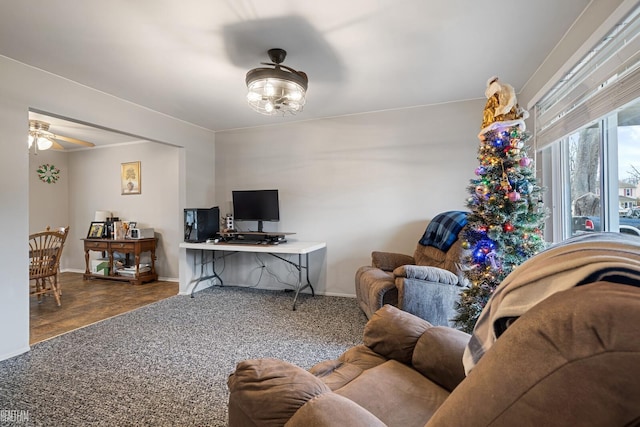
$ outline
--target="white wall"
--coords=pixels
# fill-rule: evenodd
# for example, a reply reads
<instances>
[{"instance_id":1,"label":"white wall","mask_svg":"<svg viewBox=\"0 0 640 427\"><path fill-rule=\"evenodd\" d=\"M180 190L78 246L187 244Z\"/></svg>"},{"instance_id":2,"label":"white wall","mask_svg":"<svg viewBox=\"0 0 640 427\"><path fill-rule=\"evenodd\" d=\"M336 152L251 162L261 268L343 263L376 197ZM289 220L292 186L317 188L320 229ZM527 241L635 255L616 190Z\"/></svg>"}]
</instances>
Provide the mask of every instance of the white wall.
<instances>
[{"instance_id":1,"label":"white wall","mask_svg":"<svg viewBox=\"0 0 640 427\"><path fill-rule=\"evenodd\" d=\"M279 190L281 217L280 223L265 223L265 229L296 232L295 239L305 241L327 241L326 253L312 255L312 272L319 273L317 292L337 295L355 295L354 276L358 267L369 264L371 250L384 250L412 254L429 220L439 213L448 210L465 210L466 188L477 165L478 134L484 104L481 100L341 117L300 123L216 133L216 200L222 215L231 211L231 190L275 188ZM224 276L229 284L256 284L260 271L246 272L256 265L252 256L227 257ZM282 288L275 278L264 274L257 287ZM279 263L262 256L277 272ZM279 271L278 277L285 278L290 270ZM255 223L248 223L243 229L255 229Z\"/></svg>"},{"instance_id":2,"label":"white wall","mask_svg":"<svg viewBox=\"0 0 640 427\"><path fill-rule=\"evenodd\" d=\"M48 150L29 155L29 234L44 231L47 226L54 228L69 225L69 178L68 157L67 153L55 150ZM47 164L52 165L60 170L58 181L52 183L47 183L40 180L36 170L40 167ZM64 268L65 260L64 254L60 266Z\"/></svg>"},{"instance_id":3,"label":"white wall","mask_svg":"<svg viewBox=\"0 0 640 427\"><path fill-rule=\"evenodd\" d=\"M0 169L0 234L2 238L0 248L0 361L29 349L28 249L29 221L29 157L26 144L29 108L93 124L181 147L178 157L177 205L169 215L174 215L176 223L180 221L185 206L208 206L214 203L213 169L215 136L212 132L166 116L106 94L0 56L0 127L2 134L0 141L3 165Z\"/></svg>"}]
</instances>

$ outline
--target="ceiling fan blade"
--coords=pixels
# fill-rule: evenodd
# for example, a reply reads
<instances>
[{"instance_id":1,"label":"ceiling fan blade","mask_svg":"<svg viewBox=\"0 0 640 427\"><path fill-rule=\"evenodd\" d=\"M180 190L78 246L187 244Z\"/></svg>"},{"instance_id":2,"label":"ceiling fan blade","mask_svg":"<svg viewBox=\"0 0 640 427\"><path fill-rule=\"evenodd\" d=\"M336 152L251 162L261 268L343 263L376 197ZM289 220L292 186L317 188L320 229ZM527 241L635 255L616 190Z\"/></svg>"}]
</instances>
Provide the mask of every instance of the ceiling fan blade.
<instances>
[{"instance_id":1,"label":"ceiling fan blade","mask_svg":"<svg viewBox=\"0 0 640 427\"><path fill-rule=\"evenodd\" d=\"M93 147L96 145L92 143L80 140L75 138L57 135L54 135L55 138L61 140L76 144L77 144L89 147Z\"/></svg>"},{"instance_id":2,"label":"ceiling fan blade","mask_svg":"<svg viewBox=\"0 0 640 427\"><path fill-rule=\"evenodd\" d=\"M57 150L64 150L64 147L57 142L52 140L53 145L52 146L51 148Z\"/></svg>"},{"instance_id":3,"label":"ceiling fan blade","mask_svg":"<svg viewBox=\"0 0 640 427\"><path fill-rule=\"evenodd\" d=\"M283 68L293 73L298 73L296 74L304 73L299 71L298 71L288 66L282 64L270 63L265 62L261 62L261 64L266 65L271 65L271 66Z\"/></svg>"}]
</instances>

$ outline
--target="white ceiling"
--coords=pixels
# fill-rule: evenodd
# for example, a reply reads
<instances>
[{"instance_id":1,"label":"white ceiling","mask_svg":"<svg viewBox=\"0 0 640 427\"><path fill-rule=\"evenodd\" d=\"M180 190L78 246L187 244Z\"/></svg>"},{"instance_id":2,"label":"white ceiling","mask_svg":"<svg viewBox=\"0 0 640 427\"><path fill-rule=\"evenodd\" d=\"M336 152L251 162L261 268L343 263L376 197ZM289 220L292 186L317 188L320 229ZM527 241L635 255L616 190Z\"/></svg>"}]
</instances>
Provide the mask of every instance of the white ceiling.
<instances>
[{"instance_id":1,"label":"white ceiling","mask_svg":"<svg viewBox=\"0 0 640 427\"><path fill-rule=\"evenodd\" d=\"M216 131L472 99L483 98L486 80L494 74L520 90L591 0L262 0L22 0L0 2L0 54L180 119ZM245 73L268 59L267 49L281 47L289 52L284 64L309 74L308 99L303 113L287 117L261 116L246 105ZM52 132L62 133L52 125Z\"/></svg>"}]
</instances>

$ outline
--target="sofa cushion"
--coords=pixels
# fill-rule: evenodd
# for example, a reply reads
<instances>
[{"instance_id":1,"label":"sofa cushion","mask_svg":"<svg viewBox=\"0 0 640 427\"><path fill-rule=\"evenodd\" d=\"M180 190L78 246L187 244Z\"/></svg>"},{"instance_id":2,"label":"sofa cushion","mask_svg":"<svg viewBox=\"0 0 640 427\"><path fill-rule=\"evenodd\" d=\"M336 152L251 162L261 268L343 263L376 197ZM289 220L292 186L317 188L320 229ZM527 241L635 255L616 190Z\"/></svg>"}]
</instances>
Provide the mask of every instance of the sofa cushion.
<instances>
[{"instance_id":1,"label":"sofa cushion","mask_svg":"<svg viewBox=\"0 0 640 427\"><path fill-rule=\"evenodd\" d=\"M411 316L395 307L386 305L375 312L365 327L363 341L365 345L375 352L389 359L394 359L406 364L411 363L412 356L415 344L426 329L433 327L430 323L415 316Z\"/></svg>"},{"instance_id":2,"label":"sofa cushion","mask_svg":"<svg viewBox=\"0 0 640 427\"><path fill-rule=\"evenodd\" d=\"M313 427L338 426L361 427L386 427L384 423L377 419L374 415L350 400L335 393L326 393L311 400L302 407L285 425L285 427Z\"/></svg>"},{"instance_id":3,"label":"sofa cushion","mask_svg":"<svg viewBox=\"0 0 640 427\"><path fill-rule=\"evenodd\" d=\"M321 362L311 368L309 372L319 378L332 390L336 390L342 387L360 375L364 370L372 368L381 364L388 360L384 357L374 352L369 348L364 345L359 345L349 349L336 360Z\"/></svg>"},{"instance_id":4,"label":"sofa cushion","mask_svg":"<svg viewBox=\"0 0 640 427\"><path fill-rule=\"evenodd\" d=\"M451 328L439 326L435 326L425 331L416 344L412 360L414 368L449 391L453 391L457 385L465 379L464 366L462 362L462 356L470 337L467 333Z\"/></svg>"},{"instance_id":5,"label":"sofa cushion","mask_svg":"<svg viewBox=\"0 0 640 427\"><path fill-rule=\"evenodd\" d=\"M391 272L396 268L402 265L409 264L415 264L414 258L408 255L396 253L389 252L373 251L371 255L372 263L372 267Z\"/></svg>"},{"instance_id":6,"label":"sofa cushion","mask_svg":"<svg viewBox=\"0 0 640 427\"><path fill-rule=\"evenodd\" d=\"M377 417L387 426L410 427L423 427L448 396L448 392L410 367L394 360L390 360L380 365L366 371L344 387L334 392L355 402ZM348 425L341 422L339 425Z\"/></svg>"},{"instance_id":7,"label":"sofa cushion","mask_svg":"<svg viewBox=\"0 0 640 427\"><path fill-rule=\"evenodd\" d=\"M342 387L354 379L362 373L363 369L353 364L347 363L337 360L330 360L317 364L308 371L322 380L332 391Z\"/></svg>"},{"instance_id":8,"label":"sofa cushion","mask_svg":"<svg viewBox=\"0 0 640 427\"><path fill-rule=\"evenodd\" d=\"M360 344L345 351L339 358L341 362L354 364L364 370L377 366L385 362L387 358L375 352L368 347L362 344Z\"/></svg>"},{"instance_id":9,"label":"sofa cushion","mask_svg":"<svg viewBox=\"0 0 640 427\"><path fill-rule=\"evenodd\" d=\"M437 248L428 246L417 245L414 253L415 265L432 266L445 269L457 275L459 273L460 265L462 258L462 239L458 238L448 251L444 252Z\"/></svg>"}]
</instances>

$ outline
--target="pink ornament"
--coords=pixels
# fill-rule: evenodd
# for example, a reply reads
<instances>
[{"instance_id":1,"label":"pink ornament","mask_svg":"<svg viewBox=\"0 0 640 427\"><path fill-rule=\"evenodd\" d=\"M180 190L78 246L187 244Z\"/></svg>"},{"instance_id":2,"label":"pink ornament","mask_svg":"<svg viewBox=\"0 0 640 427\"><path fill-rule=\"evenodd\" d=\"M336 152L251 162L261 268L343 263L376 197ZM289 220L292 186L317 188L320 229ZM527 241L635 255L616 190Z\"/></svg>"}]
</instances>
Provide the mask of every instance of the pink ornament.
<instances>
[{"instance_id":1,"label":"pink ornament","mask_svg":"<svg viewBox=\"0 0 640 427\"><path fill-rule=\"evenodd\" d=\"M525 167L529 167L531 163L531 159L527 157L522 157L519 161L520 166Z\"/></svg>"},{"instance_id":2,"label":"pink ornament","mask_svg":"<svg viewBox=\"0 0 640 427\"><path fill-rule=\"evenodd\" d=\"M487 186L483 185L478 185L477 187L476 185L475 191L478 196L486 196L489 192L489 190Z\"/></svg>"},{"instance_id":3,"label":"pink ornament","mask_svg":"<svg viewBox=\"0 0 640 427\"><path fill-rule=\"evenodd\" d=\"M515 191L508 193L509 200L512 202L515 202L520 200L521 196L519 192Z\"/></svg>"}]
</instances>

